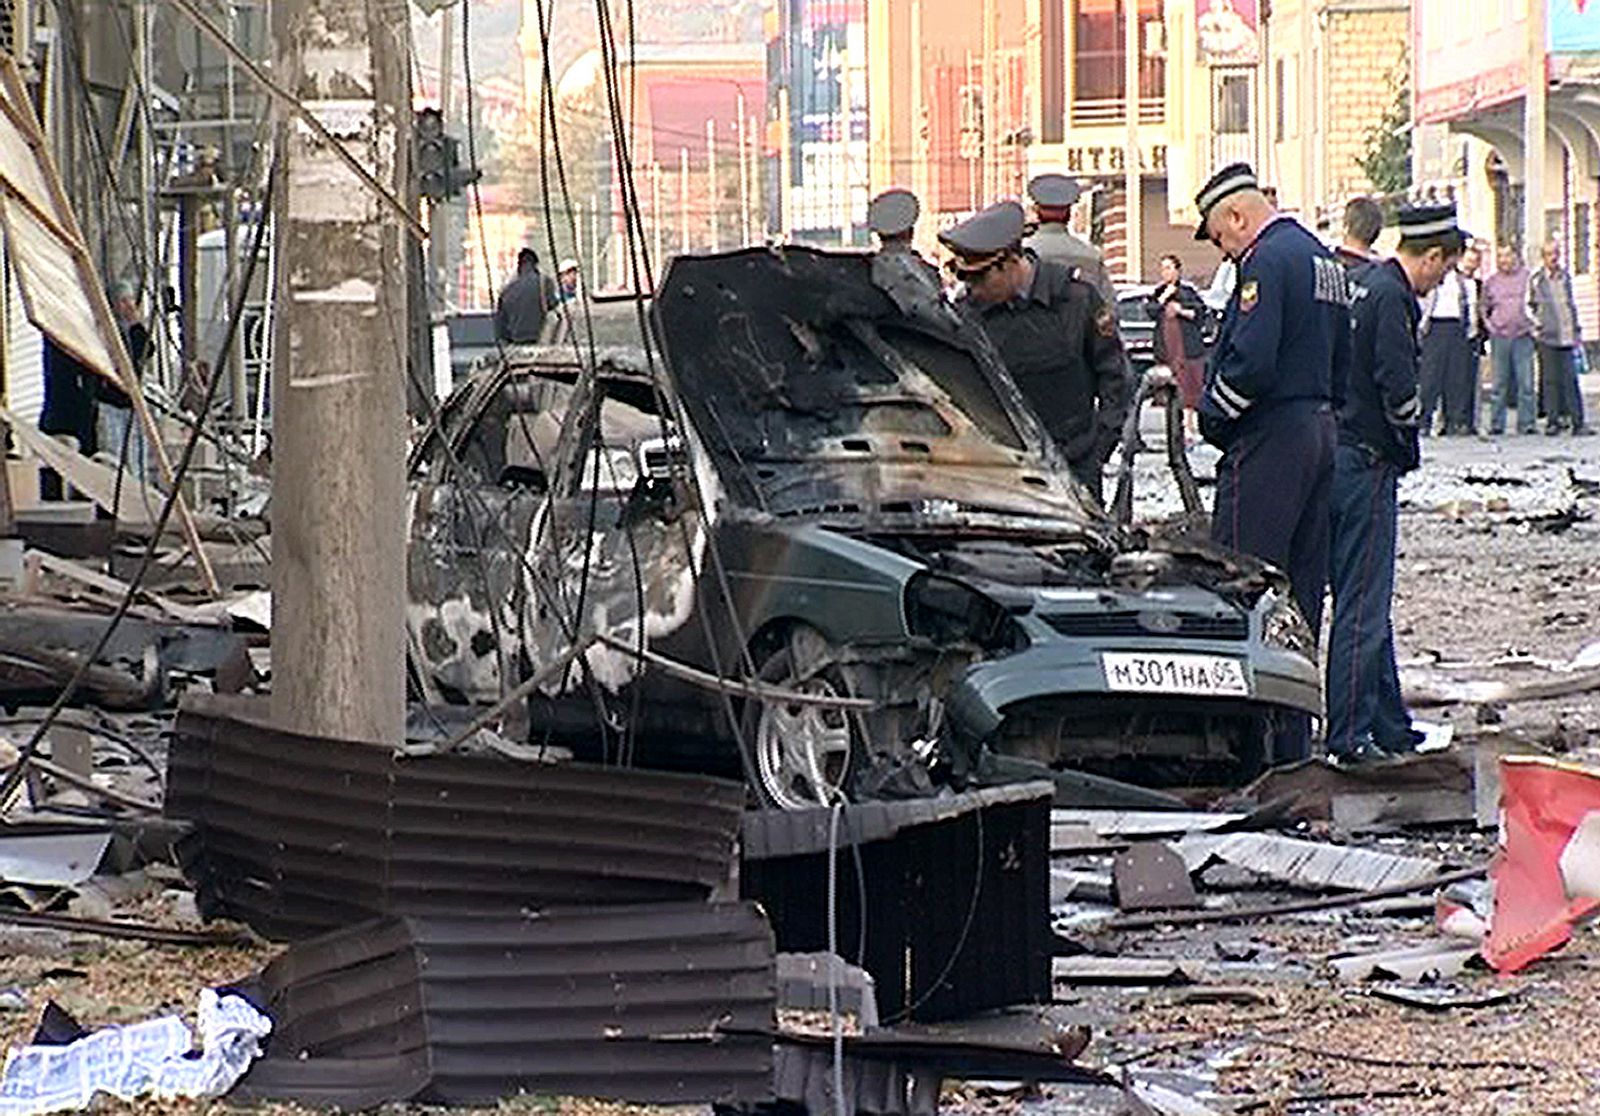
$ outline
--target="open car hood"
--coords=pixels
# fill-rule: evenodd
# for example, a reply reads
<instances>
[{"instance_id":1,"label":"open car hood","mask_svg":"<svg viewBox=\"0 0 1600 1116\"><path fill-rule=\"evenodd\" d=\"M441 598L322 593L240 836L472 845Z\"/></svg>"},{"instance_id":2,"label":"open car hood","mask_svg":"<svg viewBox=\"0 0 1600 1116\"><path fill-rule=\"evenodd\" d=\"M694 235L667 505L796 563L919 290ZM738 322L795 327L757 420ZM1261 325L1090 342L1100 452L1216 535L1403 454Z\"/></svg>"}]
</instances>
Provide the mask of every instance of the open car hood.
<instances>
[{"instance_id":1,"label":"open car hood","mask_svg":"<svg viewBox=\"0 0 1600 1116\"><path fill-rule=\"evenodd\" d=\"M1066 464L1003 367L979 325L947 304L931 276L919 276L905 259L784 246L673 259L652 309L675 393L714 460L727 496L733 503L778 516L817 515L871 529L931 504L1010 515L1105 537L1114 529L1071 478Z\"/></svg>"}]
</instances>

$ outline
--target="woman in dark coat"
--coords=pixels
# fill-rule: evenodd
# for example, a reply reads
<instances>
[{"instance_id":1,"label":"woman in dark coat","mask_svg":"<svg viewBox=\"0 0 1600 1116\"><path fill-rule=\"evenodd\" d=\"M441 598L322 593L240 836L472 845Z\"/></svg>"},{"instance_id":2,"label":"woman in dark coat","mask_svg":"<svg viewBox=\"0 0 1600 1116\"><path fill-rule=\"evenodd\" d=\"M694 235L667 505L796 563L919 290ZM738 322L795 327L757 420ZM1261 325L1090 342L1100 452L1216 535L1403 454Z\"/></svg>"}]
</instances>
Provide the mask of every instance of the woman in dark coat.
<instances>
[{"instance_id":1,"label":"woman in dark coat","mask_svg":"<svg viewBox=\"0 0 1600 1116\"><path fill-rule=\"evenodd\" d=\"M1161 282L1151 296L1151 311L1157 322L1153 340L1155 360L1171 369L1179 388L1185 411L1185 429L1192 435L1198 435L1198 409L1204 385L1204 346L1200 328L1205 306L1197 290L1181 277L1182 264L1177 256L1169 254L1160 259Z\"/></svg>"}]
</instances>

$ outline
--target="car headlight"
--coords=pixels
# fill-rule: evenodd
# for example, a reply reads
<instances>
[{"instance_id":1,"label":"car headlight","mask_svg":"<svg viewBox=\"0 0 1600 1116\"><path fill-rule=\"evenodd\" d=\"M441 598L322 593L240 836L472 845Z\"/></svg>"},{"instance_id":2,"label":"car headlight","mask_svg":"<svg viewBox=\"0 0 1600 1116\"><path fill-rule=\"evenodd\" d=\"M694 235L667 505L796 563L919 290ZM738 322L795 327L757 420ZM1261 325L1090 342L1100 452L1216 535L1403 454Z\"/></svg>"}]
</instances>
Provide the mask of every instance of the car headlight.
<instances>
[{"instance_id":1,"label":"car headlight","mask_svg":"<svg viewBox=\"0 0 1600 1116\"><path fill-rule=\"evenodd\" d=\"M1293 601L1270 591L1262 597L1262 639L1266 645L1294 652L1313 659L1315 655L1315 637Z\"/></svg>"},{"instance_id":2,"label":"car headlight","mask_svg":"<svg viewBox=\"0 0 1600 1116\"><path fill-rule=\"evenodd\" d=\"M1016 650L1025 642L1020 630L1004 606L956 579L921 571L911 578L904 590L904 613L909 634L941 644L969 642L992 654Z\"/></svg>"}]
</instances>

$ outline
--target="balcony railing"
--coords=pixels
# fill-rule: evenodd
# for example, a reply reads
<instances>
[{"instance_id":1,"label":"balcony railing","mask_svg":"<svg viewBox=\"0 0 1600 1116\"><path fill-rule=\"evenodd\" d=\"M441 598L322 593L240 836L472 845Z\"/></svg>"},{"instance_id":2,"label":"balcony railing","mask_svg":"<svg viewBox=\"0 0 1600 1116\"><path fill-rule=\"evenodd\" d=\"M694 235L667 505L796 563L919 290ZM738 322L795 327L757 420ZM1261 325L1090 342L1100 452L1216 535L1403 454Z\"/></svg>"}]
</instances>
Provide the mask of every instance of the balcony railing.
<instances>
[{"instance_id":1,"label":"balcony railing","mask_svg":"<svg viewBox=\"0 0 1600 1116\"><path fill-rule=\"evenodd\" d=\"M1248 132L1236 133L1215 133L1212 138L1212 165L1220 167L1235 162L1252 162L1256 157L1254 137Z\"/></svg>"},{"instance_id":2,"label":"balcony railing","mask_svg":"<svg viewBox=\"0 0 1600 1116\"><path fill-rule=\"evenodd\" d=\"M1073 102L1071 118L1073 124L1079 126L1113 125L1122 123L1125 119L1125 101L1121 97L1101 99L1078 99ZM1158 124L1164 121L1164 97L1142 97L1139 102L1139 123L1144 124Z\"/></svg>"}]
</instances>

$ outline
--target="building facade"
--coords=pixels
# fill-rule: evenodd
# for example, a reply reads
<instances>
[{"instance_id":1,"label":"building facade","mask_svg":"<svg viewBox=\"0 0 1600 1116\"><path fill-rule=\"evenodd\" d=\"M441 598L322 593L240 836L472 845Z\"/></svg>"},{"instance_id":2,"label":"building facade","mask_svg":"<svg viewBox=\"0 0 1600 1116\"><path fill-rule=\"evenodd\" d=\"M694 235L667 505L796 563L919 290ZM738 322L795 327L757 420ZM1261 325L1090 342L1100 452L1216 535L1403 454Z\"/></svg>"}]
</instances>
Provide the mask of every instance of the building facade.
<instances>
[{"instance_id":1,"label":"building facade","mask_svg":"<svg viewBox=\"0 0 1600 1116\"><path fill-rule=\"evenodd\" d=\"M1560 242L1572 273L1585 338L1600 335L1600 120L1600 4L1575 0L1411 0L1414 105L1418 139L1413 153L1419 187L1457 197L1464 225L1482 237L1512 243L1534 260L1543 242ZM1542 137L1529 137L1525 125L1526 96L1534 57L1543 58L1547 124ZM1543 148L1543 187L1533 243L1526 243L1528 140Z\"/></svg>"}]
</instances>

